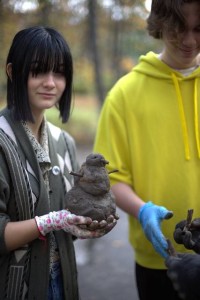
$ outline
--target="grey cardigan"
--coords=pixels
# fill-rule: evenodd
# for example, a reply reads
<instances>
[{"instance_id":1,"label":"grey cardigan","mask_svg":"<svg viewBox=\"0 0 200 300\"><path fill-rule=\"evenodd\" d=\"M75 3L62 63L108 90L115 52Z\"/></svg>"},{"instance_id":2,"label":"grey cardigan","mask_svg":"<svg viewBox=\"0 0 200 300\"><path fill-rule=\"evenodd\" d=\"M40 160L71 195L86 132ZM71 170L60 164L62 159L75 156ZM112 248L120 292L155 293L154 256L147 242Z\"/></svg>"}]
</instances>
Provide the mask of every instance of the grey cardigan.
<instances>
[{"instance_id":1,"label":"grey cardigan","mask_svg":"<svg viewBox=\"0 0 200 300\"><path fill-rule=\"evenodd\" d=\"M46 241L37 239L15 251L9 252L6 247L4 237L4 233L5 227L8 221L19 221L46 214L51 211L63 209L66 192L73 184L73 179L69 172L69 168L77 170L78 166L74 141L70 135L49 123L48 128L49 151L52 166L59 166L61 170L59 174L51 171L49 172L50 192L50 205L42 174L35 153L28 137L21 123L14 120L10 111L6 109L0 112L0 128L2 139L0 139L0 300L21 300L26 299L43 300L47 299L47 295L49 278L49 236ZM55 235L59 250L63 278L65 299L70 300L79 300L77 278L77 273L73 241L73 237L63 231L57 231ZM4 150L5 146L4 137L8 144L8 150ZM8 153L10 148L12 156ZM18 166L16 171L16 162Z\"/></svg>"}]
</instances>

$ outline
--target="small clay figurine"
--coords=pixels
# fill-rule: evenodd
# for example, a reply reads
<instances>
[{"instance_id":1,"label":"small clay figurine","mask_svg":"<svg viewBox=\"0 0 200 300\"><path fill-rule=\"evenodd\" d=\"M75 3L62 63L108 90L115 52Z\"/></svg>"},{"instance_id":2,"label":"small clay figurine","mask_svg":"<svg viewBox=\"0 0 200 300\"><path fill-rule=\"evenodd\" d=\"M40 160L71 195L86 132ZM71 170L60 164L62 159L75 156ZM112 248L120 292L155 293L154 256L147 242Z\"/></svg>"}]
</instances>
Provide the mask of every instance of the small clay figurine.
<instances>
[{"instance_id":1,"label":"small clay figurine","mask_svg":"<svg viewBox=\"0 0 200 300\"><path fill-rule=\"evenodd\" d=\"M193 209L189 209L188 212L187 219L179 222L176 226L175 228L174 235L174 240L179 244L183 244L187 250L188 249L189 249L194 251L199 254L200 254L200 218L195 218L192 220L193 213Z\"/></svg>"},{"instance_id":2,"label":"small clay figurine","mask_svg":"<svg viewBox=\"0 0 200 300\"><path fill-rule=\"evenodd\" d=\"M114 170L108 173L107 169L105 167L109 162L100 154L94 154L92 153L86 157L86 161L82 165L78 173L70 172L70 174L74 176L74 185L70 191L67 194L65 205L65 208L69 210L70 212L75 214L89 217L99 222L103 220L107 220L110 215L116 216L116 205L114 196L110 188L109 173L115 172L118 170Z\"/></svg>"}]
</instances>

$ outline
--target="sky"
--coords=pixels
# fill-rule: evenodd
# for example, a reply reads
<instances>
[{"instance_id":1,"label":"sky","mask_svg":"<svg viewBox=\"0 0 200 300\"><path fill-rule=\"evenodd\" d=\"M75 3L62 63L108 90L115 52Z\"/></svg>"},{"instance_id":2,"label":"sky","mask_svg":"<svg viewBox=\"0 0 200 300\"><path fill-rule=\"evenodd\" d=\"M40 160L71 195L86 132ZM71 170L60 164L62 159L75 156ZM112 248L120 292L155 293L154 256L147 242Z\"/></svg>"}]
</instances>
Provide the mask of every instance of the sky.
<instances>
[{"instance_id":1,"label":"sky","mask_svg":"<svg viewBox=\"0 0 200 300\"><path fill-rule=\"evenodd\" d=\"M25 0L27 1L22 1L18 3L15 5L15 9L19 11L25 12L29 10L35 9L37 6L37 2L32 0Z\"/></svg>"},{"instance_id":2,"label":"sky","mask_svg":"<svg viewBox=\"0 0 200 300\"><path fill-rule=\"evenodd\" d=\"M148 11L150 11L151 7L151 0L146 0L145 5Z\"/></svg>"},{"instance_id":3,"label":"sky","mask_svg":"<svg viewBox=\"0 0 200 300\"><path fill-rule=\"evenodd\" d=\"M19 10L24 11L35 9L37 6L36 2L38 1L28 0L30 1L26 0L28 1L21 1L21 5L20 3L18 7L15 7ZM150 11L151 5L151 0L146 0L145 5L148 11Z\"/></svg>"}]
</instances>

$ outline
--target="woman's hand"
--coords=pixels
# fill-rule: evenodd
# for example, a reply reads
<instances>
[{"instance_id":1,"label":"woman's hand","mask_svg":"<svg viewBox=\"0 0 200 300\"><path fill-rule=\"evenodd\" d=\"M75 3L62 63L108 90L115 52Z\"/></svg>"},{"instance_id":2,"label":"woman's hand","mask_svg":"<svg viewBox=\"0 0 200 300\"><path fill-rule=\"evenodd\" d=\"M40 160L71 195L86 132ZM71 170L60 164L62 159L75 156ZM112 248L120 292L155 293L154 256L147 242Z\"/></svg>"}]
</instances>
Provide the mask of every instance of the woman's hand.
<instances>
[{"instance_id":1,"label":"woman's hand","mask_svg":"<svg viewBox=\"0 0 200 300\"><path fill-rule=\"evenodd\" d=\"M44 236L50 232L53 231L63 230L77 237L82 239L93 238L97 238L102 236L106 234L112 230L116 224L118 216L109 216L107 219L100 222L94 221L93 222L91 218L82 216L78 216L71 213L67 210L63 210L55 212L55 211L45 215L41 216L36 216L35 219L38 229L43 236Z\"/></svg>"}]
</instances>

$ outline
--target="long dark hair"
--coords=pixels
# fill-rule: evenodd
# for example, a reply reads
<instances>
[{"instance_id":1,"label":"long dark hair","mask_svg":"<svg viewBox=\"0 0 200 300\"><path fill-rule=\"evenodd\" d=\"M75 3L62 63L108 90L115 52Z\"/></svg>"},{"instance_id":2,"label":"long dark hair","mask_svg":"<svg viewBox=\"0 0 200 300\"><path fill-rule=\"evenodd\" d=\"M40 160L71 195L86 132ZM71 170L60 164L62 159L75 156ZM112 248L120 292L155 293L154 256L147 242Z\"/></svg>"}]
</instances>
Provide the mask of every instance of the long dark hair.
<instances>
[{"instance_id":1,"label":"long dark hair","mask_svg":"<svg viewBox=\"0 0 200 300\"><path fill-rule=\"evenodd\" d=\"M56 72L60 72L61 65L62 63L62 72L66 79L66 87L60 100L57 106L60 112L60 116L63 123L68 121L70 113L72 94L73 66L71 51L64 37L57 31L54 28L38 26L22 29L16 34L14 38L8 54L6 65L10 63L12 64L12 74L11 79L8 75L7 84L7 107L14 110L14 115L17 120L30 121L34 122L28 99L27 82L30 71L34 77L41 72L45 73L52 70Z\"/></svg>"}]
</instances>

